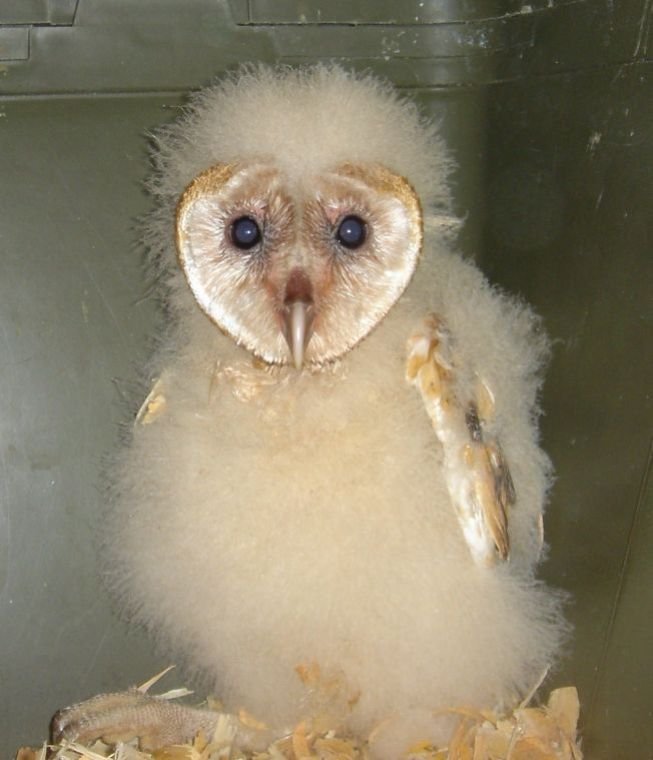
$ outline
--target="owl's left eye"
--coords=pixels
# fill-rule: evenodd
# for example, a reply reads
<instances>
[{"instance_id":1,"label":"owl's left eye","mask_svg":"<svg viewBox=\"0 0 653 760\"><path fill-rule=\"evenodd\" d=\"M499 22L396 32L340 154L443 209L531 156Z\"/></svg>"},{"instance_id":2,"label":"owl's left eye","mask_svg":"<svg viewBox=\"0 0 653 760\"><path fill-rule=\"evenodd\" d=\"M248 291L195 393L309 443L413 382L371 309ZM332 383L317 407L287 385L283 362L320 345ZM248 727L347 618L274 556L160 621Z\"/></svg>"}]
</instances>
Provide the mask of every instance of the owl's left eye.
<instances>
[{"instance_id":1,"label":"owl's left eye","mask_svg":"<svg viewBox=\"0 0 653 760\"><path fill-rule=\"evenodd\" d=\"M242 216L231 223L231 240L236 247L243 250L247 250L252 248L260 242L261 238L261 232L258 223L252 218L248 216Z\"/></svg>"},{"instance_id":2,"label":"owl's left eye","mask_svg":"<svg viewBox=\"0 0 653 760\"><path fill-rule=\"evenodd\" d=\"M346 248L351 249L359 248L365 242L367 235L366 223L360 217L353 215L347 215L340 223L336 231L336 237L339 243Z\"/></svg>"}]
</instances>

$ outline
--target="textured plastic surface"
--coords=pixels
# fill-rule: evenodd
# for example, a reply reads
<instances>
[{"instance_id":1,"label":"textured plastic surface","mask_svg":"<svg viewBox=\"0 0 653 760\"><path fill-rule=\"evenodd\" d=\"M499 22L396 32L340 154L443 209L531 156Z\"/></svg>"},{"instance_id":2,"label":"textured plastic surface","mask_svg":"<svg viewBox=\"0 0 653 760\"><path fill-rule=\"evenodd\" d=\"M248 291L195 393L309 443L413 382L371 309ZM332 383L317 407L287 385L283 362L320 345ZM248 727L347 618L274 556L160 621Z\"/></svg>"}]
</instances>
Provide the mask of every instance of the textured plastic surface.
<instances>
[{"instance_id":1,"label":"textured plastic surface","mask_svg":"<svg viewBox=\"0 0 653 760\"><path fill-rule=\"evenodd\" d=\"M651 434L653 429L653 354L651 350L653 319L653 267L650 201L653 191L653 133L653 63L582 71L493 87L488 117L487 222L482 264L491 277L525 296L542 315L555 342L553 360L545 385L543 435L558 474L545 524L552 551L544 573L574 595L568 612L576 628L572 652L557 680L576 684L580 690L588 758L650 758L653 745L653 634L652 555L653 507L649 482Z\"/></svg>"},{"instance_id":2,"label":"textured plastic surface","mask_svg":"<svg viewBox=\"0 0 653 760\"><path fill-rule=\"evenodd\" d=\"M3 0L0 10L0 24L15 25L72 25L79 0Z\"/></svg>"},{"instance_id":3,"label":"textured plastic surface","mask_svg":"<svg viewBox=\"0 0 653 760\"><path fill-rule=\"evenodd\" d=\"M651 32L644 0L539 0L529 3L495 0L383 2L323 3L318 0L285 0L281 2L226 0L78 0L78 4L31 1L22 8L14 0L0 9L0 94L84 93L186 90L207 82L217 72L242 60L313 61L319 58L342 60L353 66L372 69L407 87L466 86L519 78L530 73L542 73L630 60L635 50L644 51ZM9 43L3 45L3 35L12 36ZM568 33L582 28L582 35ZM17 48L16 34L23 40Z\"/></svg>"},{"instance_id":4,"label":"textured plastic surface","mask_svg":"<svg viewBox=\"0 0 653 760\"><path fill-rule=\"evenodd\" d=\"M374 69L409 87L439 119L460 166L455 178L458 211L466 216L460 244L498 282L524 295L542 315L556 343L544 398L544 438L559 473L545 527L552 549L544 574L573 593L574 646L554 682L580 686L589 758L648 757L653 744L652 565L653 511L650 481L652 410L651 218L653 135L652 7L648 0L572 0L568 2L344 3L189 0L81 0L77 3L3 3L0 9L0 59L5 38L15 40L0 71L0 237L0 695L0 754L9 757L19 743L41 741L51 712L65 703L150 676L158 666L145 637L118 624L96 579L93 534L101 499L98 488L102 457L115 443L133 383L156 328L155 311L134 245L134 218L148 206L139 184L147 172L145 130L173 117L182 95L152 93L194 88L240 60L313 60L319 55Z\"/></svg>"},{"instance_id":5,"label":"textured plastic surface","mask_svg":"<svg viewBox=\"0 0 653 760\"><path fill-rule=\"evenodd\" d=\"M145 205L139 184L147 166L141 134L145 126L167 118L160 101L129 99L125 101L63 99L4 103L0 109L0 206L2 213L0 264L0 453L0 755L10 758L18 742L43 740L53 709L77 699L80 691L91 692L152 674L157 669L145 638L128 634L111 616L109 602L98 583L94 536L100 502L99 482L102 459L115 443L119 425L128 420L122 396L128 394L139 358L145 356L153 327L153 303L147 299L139 257L133 253L132 224Z\"/></svg>"}]
</instances>

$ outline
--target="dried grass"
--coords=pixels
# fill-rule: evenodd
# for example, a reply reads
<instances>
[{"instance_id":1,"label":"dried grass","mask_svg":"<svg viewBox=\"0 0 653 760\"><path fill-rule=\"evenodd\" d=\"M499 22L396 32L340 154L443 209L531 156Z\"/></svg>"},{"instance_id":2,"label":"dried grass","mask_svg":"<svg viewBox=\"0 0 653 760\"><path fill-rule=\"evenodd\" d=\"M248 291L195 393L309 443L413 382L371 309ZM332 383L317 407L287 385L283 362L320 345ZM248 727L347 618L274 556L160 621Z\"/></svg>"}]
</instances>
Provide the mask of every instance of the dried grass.
<instances>
[{"instance_id":1,"label":"dried grass","mask_svg":"<svg viewBox=\"0 0 653 760\"><path fill-rule=\"evenodd\" d=\"M532 694L509 715L501 715L493 711L462 708L440 711L434 715L450 714L458 717L457 727L447 747L435 747L425 741L409 748L398 760L583 760L577 733L579 714L579 699L574 686L553 690L546 705L535 707L528 706L532 698ZM274 742L263 752L245 752L234 746L234 721L240 721L252 728L257 728L257 719L242 710L238 717L222 715L211 738L199 734L191 744L169 746L149 753L139 750L133 743L110 746L98 741L89 746L72 743L34 749L24 747L18 750L14 760L368 760L374 741L374 731L366 738L339 736L332 730L316 730L314 723L300 722L290 734Z\"/></svg>"}]
</instances>

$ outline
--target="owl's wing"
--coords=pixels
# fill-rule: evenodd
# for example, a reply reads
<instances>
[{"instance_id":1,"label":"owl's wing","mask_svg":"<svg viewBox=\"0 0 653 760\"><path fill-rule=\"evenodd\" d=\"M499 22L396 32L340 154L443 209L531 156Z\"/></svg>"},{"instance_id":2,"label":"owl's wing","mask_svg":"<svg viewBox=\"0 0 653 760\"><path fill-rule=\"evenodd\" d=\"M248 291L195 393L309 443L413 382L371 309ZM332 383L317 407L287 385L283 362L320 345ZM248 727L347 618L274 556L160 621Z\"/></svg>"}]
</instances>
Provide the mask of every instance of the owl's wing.
<instances>
[{"instance_id":1,"label":"owl's wing","mask_svg":"<svg viewBox=\"0 0 653 760\"><path fill-rule=\"evenodd\" d=\"M456 377L461 368L457 366L451 337L444 322L437 315L429 315L420 327L408 340L406 372L407 381L419 390L436 435L442 445L446 484L464 536L476 564L489 566L508 559L510 548L508 513L515 500L515 492L509 468L498 441L487 433L486 427L494 415L494 399L491 391L481 378L476 377L475 387L469 392L469 398L460 398Z\"/></svg>"}]
</instances>

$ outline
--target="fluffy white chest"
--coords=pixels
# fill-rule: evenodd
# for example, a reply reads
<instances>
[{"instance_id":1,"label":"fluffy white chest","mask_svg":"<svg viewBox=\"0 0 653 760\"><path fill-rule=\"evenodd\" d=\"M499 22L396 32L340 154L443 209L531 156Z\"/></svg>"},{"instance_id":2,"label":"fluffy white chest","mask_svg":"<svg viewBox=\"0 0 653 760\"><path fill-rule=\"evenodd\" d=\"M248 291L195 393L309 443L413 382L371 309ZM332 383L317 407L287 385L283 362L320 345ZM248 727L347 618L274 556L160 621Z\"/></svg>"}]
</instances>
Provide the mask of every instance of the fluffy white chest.
<instances>
[{"instance_id":1,"label":"fluffy white chest","mask_svg":"<svg viewBox=\"0 0 653 760\"><path fill-rule=\"evenodd\" d=\"M398 552L403 541L414 554L422 544L429 555L463 547L442 480L439 448L416 394L404 384L401 355L376 363L346 361L332 371L320 373L254 369L247 360L213 366L204 364L174 367L162 377L168 408L153 424L138 429L128 468L131 472L140 460L166 526L160 529L176 542L184 535L203 544L218 569L228 551L231 563L249 562L252 556L282 568L298 561L321 565L319 577L341 574L343 561L360 565L359 573L369 566L368 553Z\"/></svg>"},{"instance_id":2,"label":"fluffy white chest","mask_svg":"<svg viewBox=\"0 0 653 760\"><path fill-rule=\"evenodd\" d=\"M441 474L441 454L417 395L404 384L400 341L395 352L379 351L387 336L377 334L335 372L314 375L282 369L276 376L231 361L217 367L205 359L178 359L162 376L167 408L152 424L139 426L121 464L117 498L108 525L108 555L113 581L135 613L183 661L202 674L233 708L243 704L271 721L292 721L302 714L304 690L295 667L316 661L325 673L338 673L347 695L361 693L351 720L365 726L396 710L463 702L481 704L508 697L530 680L541 662L526 663L531 645L521 628L527 619L546 615L547 602L524 578L521 582L502 569L489 573L475 566L463 541ZM528 637L539 635L530 621Z\"/></svg>"}]
</instances>

